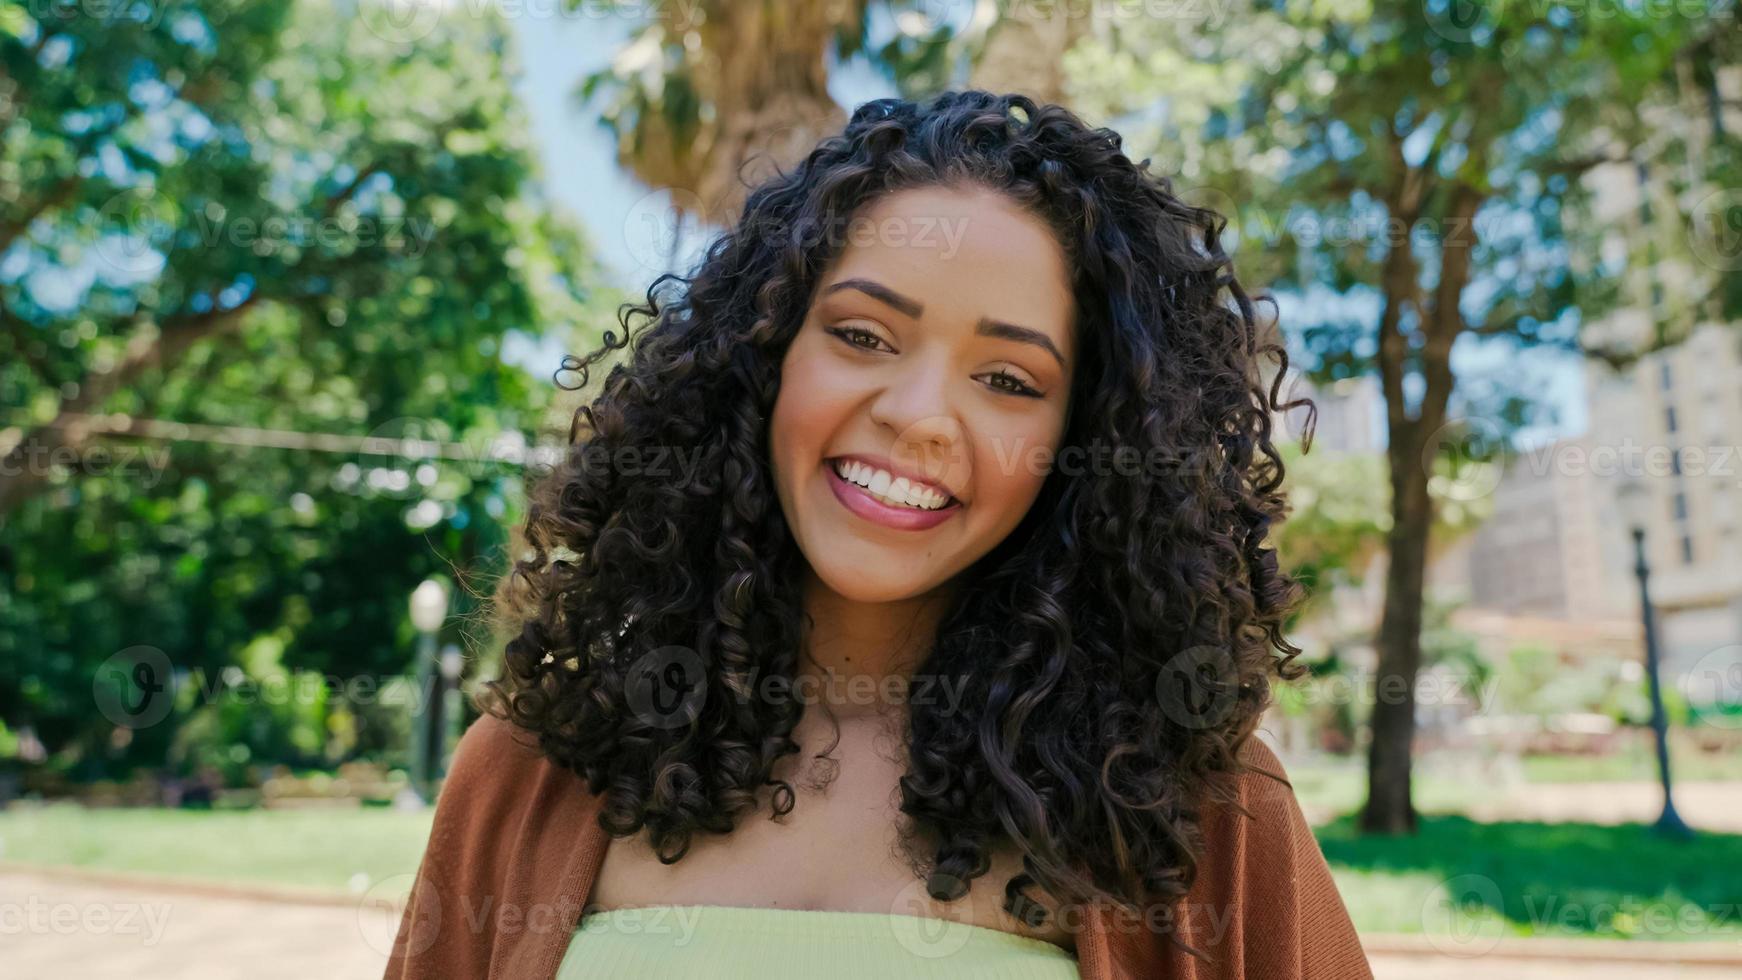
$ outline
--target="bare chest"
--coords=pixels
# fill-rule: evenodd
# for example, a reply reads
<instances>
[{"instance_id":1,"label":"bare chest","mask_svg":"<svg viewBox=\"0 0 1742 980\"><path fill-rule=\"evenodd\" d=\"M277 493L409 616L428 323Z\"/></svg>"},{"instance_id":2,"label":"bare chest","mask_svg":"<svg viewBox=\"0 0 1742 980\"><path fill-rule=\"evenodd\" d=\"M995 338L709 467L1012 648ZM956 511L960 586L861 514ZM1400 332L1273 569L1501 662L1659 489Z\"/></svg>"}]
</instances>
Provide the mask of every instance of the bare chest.
<instances>
[{"instance_id":1,"label":"bare chest","mask_svg":"<svg viewBox=\"0 0 1742 980\"><path fill-rule=\"evenodd\" d=\"M968 894L950 903L931 898L902 841L906 818L898 810L898 781L904 768L892 736L877 727L843 721L840 741L823 761L813 757L833 739L829 733L797 738L805 751L783 760L775 775L791 783L797 796L793 810L777 821L770 819L771 808L742 819L730 835L696 835L684 857L669 866L660 862L644 835L611 841L588 903L602 910L657 905L699 905L848 911L936 917L1039 939L1074 950L1076 941L1053 914L1036 930L1003 910L1005 883L1022 869L1019 856L1008 846L993 853L990 872L974 880ZM1027 892L1053 911L1058 905L1032 885Z\"/></svg>"}]
</instances>

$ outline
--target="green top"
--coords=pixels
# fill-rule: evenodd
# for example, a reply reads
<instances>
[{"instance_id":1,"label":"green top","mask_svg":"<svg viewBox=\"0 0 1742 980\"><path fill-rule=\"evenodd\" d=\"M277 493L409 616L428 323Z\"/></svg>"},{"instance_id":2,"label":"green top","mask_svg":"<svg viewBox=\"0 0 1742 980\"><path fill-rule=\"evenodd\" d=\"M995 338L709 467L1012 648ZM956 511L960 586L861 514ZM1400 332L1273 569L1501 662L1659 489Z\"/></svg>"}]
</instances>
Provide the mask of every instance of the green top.
<instances>
[{"instance_id":1,"label":"green top","mask_svg":"<svg viewBox=\"0 0 1742 980\"><path fill-rule=\"evenodd\" d=\"M688 977L749 978L756 980L883 980L890 977L905 980L1078 980L1076 955L1052 943L990 928L929 917L863 912L699 905L621 908L587 915L580 920L557 973L557 980L663 980Z\"/></svg>"}]
</instances>

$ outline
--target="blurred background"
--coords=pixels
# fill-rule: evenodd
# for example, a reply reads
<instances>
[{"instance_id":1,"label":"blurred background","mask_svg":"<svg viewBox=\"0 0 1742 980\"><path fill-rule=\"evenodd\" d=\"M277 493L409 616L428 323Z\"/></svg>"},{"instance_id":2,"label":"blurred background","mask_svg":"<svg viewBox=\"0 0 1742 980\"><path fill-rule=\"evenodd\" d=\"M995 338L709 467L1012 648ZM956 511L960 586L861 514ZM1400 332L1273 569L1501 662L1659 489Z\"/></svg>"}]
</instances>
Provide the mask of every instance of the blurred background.
<instances>
[{"instance_id":1,"label":"blurred background","mask_svg":"<svg viewBox=\"0 0 1742 980\"><path fill-rule=\"evenodd\" d=\"M657 275L687 269L757 180L790 165L864 100L970 85L1062 102L1123 137L1188 200L1220 210L1242 282L1274 293L1293 366L1280 385L1320 407L1311 452L1301 453L1304 412L1279 417L1295 511L1276 544L1313 593L1292 631L1312 669L1264 719L1381 977L1742 976L1742 38L1734 2L1385 0L946 0L803 3L631 0L5 0L0 16L0 964L5 976L379 976L430 826L430 802L498 646L479 609L506 562L528 475L564 443L576 397L553 384L563 354L587 350Z\"/></svg>"}]
</instances>

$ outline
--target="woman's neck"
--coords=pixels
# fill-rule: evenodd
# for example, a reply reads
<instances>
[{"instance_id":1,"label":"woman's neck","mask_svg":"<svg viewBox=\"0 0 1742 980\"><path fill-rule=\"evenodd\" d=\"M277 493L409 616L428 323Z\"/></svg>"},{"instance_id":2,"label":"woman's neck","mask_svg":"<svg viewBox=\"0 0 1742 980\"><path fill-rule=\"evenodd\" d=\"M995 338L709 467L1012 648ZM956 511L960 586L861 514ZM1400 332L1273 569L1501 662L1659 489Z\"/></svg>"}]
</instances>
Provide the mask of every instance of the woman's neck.
<instances>
[{"instance_id":1,"label":"woman's neck","mask_svg":"<svg viewBox=\"0 0 1742 980\"><path fill-rule=\"evenodd\" d=\"M799 690L808 701L826 701L835 717L881 715L905 706L906 684L933 646L939 624L954 594L949 584L924 594L900 601L868 603L844 598L807 569L802 596L807 620L798 670Z\"/></svg>"}]
</instances>

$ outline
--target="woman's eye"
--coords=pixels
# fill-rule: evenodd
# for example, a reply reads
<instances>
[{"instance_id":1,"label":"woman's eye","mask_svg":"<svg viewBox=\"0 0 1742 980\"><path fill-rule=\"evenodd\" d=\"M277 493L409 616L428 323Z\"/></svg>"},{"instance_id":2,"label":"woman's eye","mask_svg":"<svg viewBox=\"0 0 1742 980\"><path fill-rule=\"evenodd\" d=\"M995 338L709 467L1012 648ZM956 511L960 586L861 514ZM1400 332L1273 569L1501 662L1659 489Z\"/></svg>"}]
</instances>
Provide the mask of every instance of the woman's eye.
<instances>
[{"instance_id":1,"label":"woman's eye","mask_svg":"<svg viewBox=\"0 0 1742 980\"><path fill-rule=\"evenodd\" d=\"M850 346L863 351L876 351L883 341L874 333L865 329L847 326L824 327L826 332L837 337ZM1021 397L1042 398L1043 394L1032 387L1015 374L1007 371L998 371L982 376L991 379L994 390ZM870 343L860 343L861 339Z\"/></svg>"},{"instance_id":2,"label":"woman's eye","mask_svg":"<svg viewBox=\"0 0 1742 980\"><path fill-rule=\"evenodd\" d=\"M1026 397L1039 398L1043 395L1011 372L999 371L987 376L996 381L1004 381L1008 383L1008 387L1000 387L999 390Z\"/></svg>"},{"instance_id":3,"label":"woman's eye","mask_svg":"<svg viewBox=\"0 0 1742 980\"><path fill-rule=\"evenodd\" d=\"M851 346L864 350L875 350L877 345L882 343L881 339L874 333L860 328L847 327L826 328L827 332L838 337ZM868 338L871 342L870 346L856 342L856 338Z\"/></svg>"}]
</instances>

